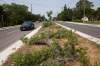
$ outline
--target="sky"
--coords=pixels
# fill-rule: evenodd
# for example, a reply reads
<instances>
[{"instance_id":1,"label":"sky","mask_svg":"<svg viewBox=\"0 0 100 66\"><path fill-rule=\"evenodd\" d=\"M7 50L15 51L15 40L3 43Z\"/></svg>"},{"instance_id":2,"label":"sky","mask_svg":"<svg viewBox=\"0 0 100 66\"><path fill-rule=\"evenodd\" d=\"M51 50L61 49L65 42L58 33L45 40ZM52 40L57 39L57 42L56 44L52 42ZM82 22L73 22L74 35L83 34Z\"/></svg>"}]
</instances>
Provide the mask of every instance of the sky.
<instances>
[{"instance_id":1,"label":"sky","mask_svg":"<svg viewBox=\"0 0 100 66\"><path fill-rule=\"evenodd\" d=\"M58 15L56 14L60 12L65 4L68 6L66 7L74 8L77 1L80 1L78 0L0 0L0 4L5 3L12 3L23 4L29 7L29 10L31 10L31 3L32 5L32 13L44 15L46 15L46 12L52 10L53 12L53 16L54 16ZM91 0L89 1L93 2L94 6L95 4L94 8L97 9L95 8L100 7L100 0Z\"/></svg>"}]
</instances>

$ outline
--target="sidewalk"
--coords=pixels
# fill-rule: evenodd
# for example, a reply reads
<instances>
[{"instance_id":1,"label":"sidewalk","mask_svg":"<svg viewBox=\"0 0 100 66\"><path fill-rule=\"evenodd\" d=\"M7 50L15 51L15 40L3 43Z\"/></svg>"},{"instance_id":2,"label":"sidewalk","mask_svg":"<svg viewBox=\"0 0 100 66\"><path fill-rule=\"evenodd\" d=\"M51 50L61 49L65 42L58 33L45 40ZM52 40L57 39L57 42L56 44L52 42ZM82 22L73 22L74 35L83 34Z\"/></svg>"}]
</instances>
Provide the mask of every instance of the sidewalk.
<instances>
[{"instance_id":1,"label":"sidewalk","mask_svg":"<svg viewBox=\"0 0 100 66\"><path fill-rule=\"evenodd\" d=\"M0 28L0 32L2 30L6 30L12 28L19 27L21 25L14 25L16 26L12 26L4 27Z\"/></svg>"}]
</instances>

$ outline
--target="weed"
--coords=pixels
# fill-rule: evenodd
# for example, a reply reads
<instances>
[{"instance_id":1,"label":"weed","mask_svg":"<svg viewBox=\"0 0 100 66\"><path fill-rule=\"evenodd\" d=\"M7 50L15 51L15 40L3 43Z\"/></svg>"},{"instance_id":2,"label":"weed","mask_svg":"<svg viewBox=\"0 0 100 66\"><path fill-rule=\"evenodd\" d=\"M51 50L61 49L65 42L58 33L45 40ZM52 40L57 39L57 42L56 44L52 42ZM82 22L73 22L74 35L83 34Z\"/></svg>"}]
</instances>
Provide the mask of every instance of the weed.
<instances>
[{"instance_id":1,"label":"weed","mask_svg":"<svg viewBox=\"0 0 100 66\"><path fill-rule=\"evenodd\" d=\"M100 66L100 60L99 60L95 62L93 66Z\"/></svg>"},{"instance_id":2,"label":"weed","mask_svg":"<svg viewBox=\"0 0 100 66\"><path fill-rule=\"evenodd\" d=\"M29 39L26 37L22 37L21 40L24 44L29 44Z\"/></svg>"},{"instance_id":3,"label":"weed","mask_svg":"<svg viewBox=\"0 0 100 66\"><path fill-rule=\"evenodd\" d=\"M43 27L48 27L52 25L52 22L46 21L48 22L43 22Z\"/></svg>"},{"instance_id":4,"label":"weed","mask_svg":"<svg viewBox=\"0 0 100 66\"><path fill-rule=\"evenodd\" d=\"M37 35L32 37L29 41L29 42L30 45L35 44L39 44L37 43L44 44L42 43L46 44L46 41L47 35L43 32Z\"/></svg>"},{"instance_id":5,"label":"weed","mask_svg":"<svg viewBox=\"0 0 100 66\"><path fill-rule=\"evenodd\" d=\"M61 38L66 38L67 34L67 31L63 29L59 29L57 32L53 33L52 33L51 37L60 39Z\"/></svg>"},{"instance_id":6,"label":"weed","mask_svg":"<svg viewBox=\"0 0 100 66\"><path fill-rule=\"evenodd\" d=\"M80 66L92 66L90 64L89 57L87 55L86 49L80 48L78 50L79 55L80 59L79 57L80 62Z\"/></svg>"},{"instance_id":7,"label":"weed","mask_svg":"<svg viewBox=\"0 0 100 66\"><path fill-rule=\"evenodd\" d=\"M43 48L43 49L39 51L35 51L31 53L30 52L24 53L20 53L22 52L19 53L15 53L13 56L12 54L12 58L11 56L13 62L12 62L11 66L34 66L32 65L36 66L40 66L38 65L40 64L44 61L50 57L51 51L51 50L47 48Z\"/></svg>"},{"instance_id":8,"label":"weed","mask_svg":"<svg viewBox=\"0 0 100 66\"><path fill-rule=\"evenodd\" d=\"M53 42L51 46L52 52L52 53L54 56L52 57L56 57L54 58L61 56L63 56L63 50L59 44L59 42L58 44L56 40L53 40Z\"/></svg>"},{"instance_id":9,"label":"weed","mask_svg":"<svg viewBox=\"0 0 100 66\"><path fill-rule=\"evenodd\" d=\"M67 31L67 37L68 41L69 42L65 43L64 51L65 55L65 57L69 57L75 59L77 55L77 52L75 47L78 43L77 37L76 37L72 31Z\"/></svg>"}]
</instances>

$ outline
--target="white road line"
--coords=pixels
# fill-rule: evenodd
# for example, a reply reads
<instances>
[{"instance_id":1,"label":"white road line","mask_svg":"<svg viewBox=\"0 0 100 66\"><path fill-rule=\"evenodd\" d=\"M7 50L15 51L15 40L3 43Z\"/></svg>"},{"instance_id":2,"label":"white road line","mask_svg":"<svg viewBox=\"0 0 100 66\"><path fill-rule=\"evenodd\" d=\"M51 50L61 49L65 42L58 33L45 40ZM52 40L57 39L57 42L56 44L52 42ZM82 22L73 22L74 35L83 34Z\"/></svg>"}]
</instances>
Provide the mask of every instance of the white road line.
<instances>
[{"instance_id":1,"label":"white road line","mask_svg":"<svg viewBox=\"0 0 100 66\"><path fill-rule=\"evenodd\" d=\"M82 37L86 38L91 41L95 42L96 44L100 44L100 39L92 36L84 33L76 30L68 27L66 26L64 26L58 23L55 23L58 25L66 29L71 30L75 33L81 36Z\"/></svg>"},{"instance_id":2,"label":"white road line","mask_svg":"<svg viewBox=\"0 0 100 66\"><path fill-rule=\"evenodd\" d=\"M0 53L0 66L2 66L2 64L6 61L9 56L10 55L18 50L23 44L21 40L19 40L13 44L6 49ZM38 27L38 28L34 30L30 33L24 37L30 38L34 35L40 30L42 26ZM13 38L12 37L12 39L13 39Z\"/></svg>"}]
</instances>

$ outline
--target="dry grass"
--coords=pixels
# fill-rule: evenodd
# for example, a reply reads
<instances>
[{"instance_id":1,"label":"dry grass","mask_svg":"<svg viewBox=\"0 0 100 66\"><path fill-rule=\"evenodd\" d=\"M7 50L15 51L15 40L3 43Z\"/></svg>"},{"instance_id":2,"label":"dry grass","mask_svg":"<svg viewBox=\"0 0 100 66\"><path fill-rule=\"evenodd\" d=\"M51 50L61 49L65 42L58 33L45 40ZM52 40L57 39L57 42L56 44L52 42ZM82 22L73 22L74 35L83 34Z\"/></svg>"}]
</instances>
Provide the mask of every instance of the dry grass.
<instances>
[{"instance_id":1,"label":"dry grass","mask_svg":"<svg viewBox=\"0 0 100 66\"><path fill-rule=\"evenodd\" d=\"M100 49L98 47L97 49L96 43L90 41L84 38L80 37L78 37L79 43L78 47L86 48L87 50L87 54L89 55L91 64L93 65L96 61L100 61Z\"/></svg>"}]
</instances>

